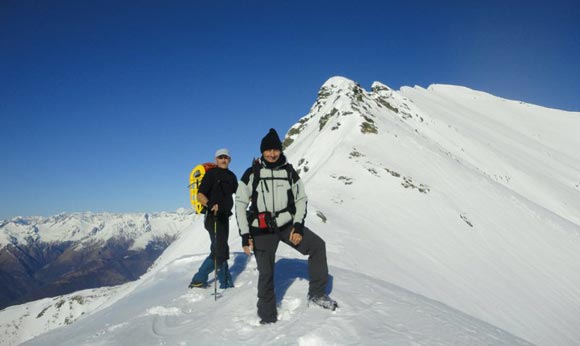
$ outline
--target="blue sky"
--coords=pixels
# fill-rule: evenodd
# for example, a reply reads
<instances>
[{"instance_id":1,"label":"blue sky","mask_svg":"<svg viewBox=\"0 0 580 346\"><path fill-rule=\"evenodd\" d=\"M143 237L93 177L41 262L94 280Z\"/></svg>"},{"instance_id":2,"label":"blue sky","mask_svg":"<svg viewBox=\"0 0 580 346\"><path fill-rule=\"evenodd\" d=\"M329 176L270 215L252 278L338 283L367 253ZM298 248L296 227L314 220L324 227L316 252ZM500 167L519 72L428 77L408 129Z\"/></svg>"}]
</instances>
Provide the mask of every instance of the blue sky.
<instances>
[{"instance_id":1,"label":"blue sky","mask_svg":"<svg viewBox=\"0 0 580 346\"><path fill-rule=\"evenodd\" d=\"M1 1L0 8L0 219L21 215L43 215L79 211L150 212L188 207L187 178L194 164L211 160L217 147L229 147L234 157L231 168L239 177L255 155L259 155L259 141L271 126L283 135L310 108L321 85L332 76L341 75L359 82L367 90L375 79L394 88L439 83L462 85L499 96L566 110L580 111L580 5L574 1L415 1L411 3L383 1L26 1Z\"/></svg>"}]
</instances>

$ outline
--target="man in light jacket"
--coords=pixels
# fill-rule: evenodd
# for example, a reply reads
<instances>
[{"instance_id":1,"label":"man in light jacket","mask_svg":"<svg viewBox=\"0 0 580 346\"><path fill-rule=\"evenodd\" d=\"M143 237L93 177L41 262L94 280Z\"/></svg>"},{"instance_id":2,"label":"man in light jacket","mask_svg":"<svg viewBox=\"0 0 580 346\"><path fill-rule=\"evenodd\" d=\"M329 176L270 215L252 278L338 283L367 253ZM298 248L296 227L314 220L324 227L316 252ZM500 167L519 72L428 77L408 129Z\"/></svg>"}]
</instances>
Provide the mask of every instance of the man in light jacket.
<instances>
[{"instance_id":1,"label":"man in light jacket","mask_svg":"<svg viewBox=\"0 0 580 346\"><path fill-rule=\"evenodd\" d=\"M274 289L275 254L280 241L284 242L304 255L308 255L309 279L308 302L333 311L338 307L337 303L326 295L326 288L328 280L328 270L325 243L319 236L303 225L306 214L307 198L303 183L282 152L282 145L278 135L274 129L270 129L269 133L262 139L260 148L262 155L243 175L237 189L235 201L236 215L244 251L249 256L253 249L259 271L258 290L258 314L262 324L273 323L277 321L276 299Z\"/></svg>"}]
</instances>

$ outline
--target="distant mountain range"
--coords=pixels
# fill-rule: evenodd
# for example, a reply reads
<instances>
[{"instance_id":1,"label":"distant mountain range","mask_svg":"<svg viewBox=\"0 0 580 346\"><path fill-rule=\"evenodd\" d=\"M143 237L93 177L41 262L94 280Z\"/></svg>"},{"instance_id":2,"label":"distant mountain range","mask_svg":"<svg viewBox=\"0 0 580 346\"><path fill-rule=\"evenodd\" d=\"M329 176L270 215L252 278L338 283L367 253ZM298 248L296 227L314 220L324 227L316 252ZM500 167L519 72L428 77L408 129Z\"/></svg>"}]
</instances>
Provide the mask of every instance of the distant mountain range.
<instances>
[{"instance_id":1,"label":"distant mountain range","mask_svg":"<svg viewBox=\"0 0 580 346\"><path fill-rule=\"evenodd\" d=\"M192 217L188 212L183 211L179 213L133 214L84 213L63 214L47 218L37 217L21 217L3 221L0 226L0 308L46 297L52 297L89 288L117 285L137 278L143 274L153 262L190 222Z\"/></svg>"}]
</instances>

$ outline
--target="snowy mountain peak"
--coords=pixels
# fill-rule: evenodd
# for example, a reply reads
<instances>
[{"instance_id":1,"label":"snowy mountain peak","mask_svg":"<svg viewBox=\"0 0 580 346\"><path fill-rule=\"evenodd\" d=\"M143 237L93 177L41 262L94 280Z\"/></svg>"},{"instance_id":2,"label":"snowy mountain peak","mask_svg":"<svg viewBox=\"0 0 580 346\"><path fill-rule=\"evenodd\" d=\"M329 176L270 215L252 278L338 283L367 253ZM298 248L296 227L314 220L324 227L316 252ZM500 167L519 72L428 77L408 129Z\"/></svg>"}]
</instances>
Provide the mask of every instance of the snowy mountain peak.
<instances>
[{"instance_id":1,"label":"snowy mountain peak","mask_svg":"<svg viewBox=\"0 0 580 346\"><path fill-rule=\"evenodd\" d=\"M351 100L360 99L365 92L359 84L349 79L340 76L336 76L329 79L323 84L318 93L317 99L311 109L311 113L314 108L318 111L326 105L330 105L335 106L338 100L342 97ZM340 106L341 102L337 105Z\"/></svg>"},{"instance_id":2,"label":"snowy mountain peak","mask_svg":"<svg viewBox=\"0 0 580 346\"><path fill-rule=\"evenodd\" d=\"M414 136L431 122L428 114L420 109L400 93L379 82L374 82L369 93L357 83L342 77L332 77L322 87L315 102L308 113L289 129L284 140L284 147L287 152L295 157L300 171L308 179L308 171L321 169L328 159L339 156L351 164L352 157L368 156L367 160L372 160L373 152L384 153L386 143L399 136L399 132L409 133ZM364 170L375 169L366 167L360 159L356 165L365 166ZM366 148L362 153L359 148ZM300 142L300 146L292 144ZM337 173L339 177L344 175Z\"/></svg>"},{"instance_id":3,"label":"snowy mountain peak","mask_svg":"<svg viewBox=\"0 0 580 346\"><path fill-rule=\"evenodd\" d=\"M378 93L382 91L390 91L393 89L391 89L386 85L380 82L376 81L371 85L371 91L375 93Z\"/></svg>"},{"instance_id":4,"label":"snowy mountain peak","mask_svg":"<svg viewBox=\"0 0 580 346\"><path fill-rule=\"evenodd\" d=\"M321 89L328 89L330 90L334 89L338 90L345 89L353 89L358 86L358 83L354 82L354 81L344 77L340 76L334 76L330 78L322 85Z\"/></svg>"},{"instance_id":5,"label":"snowy mountain peak","mask_svg":"<svg viewBox=\"0 0 580 346\"><path fill-rule=\"evenodd\" d=\"M355 133L370 135L381 133L381 127L388 132L391 126L390 121L405 122L409 120L416 122L423 123L428 117L407 99L380 82L374 82L371 88L371 92L368 92L357 83L343 77L333 77L325 82L318 93L318 97L308 113L289 129L284 142L284 148L288 148L295 140L305 141L312 144L316 137L317 133L324 133L333 137L338 141L342 137L351 136Z\"/></svg>"},{"instance_id":6,"label":"snowy mountain peak","mask_svg":"<svg viewBox=\"0 0 580 346\"><path fill-rule=\"evenodd\" d=\"M167 235L174 236L180 227L175 226L167 227L158 227L170 223L177 225L186 222L192 213L179 212L173 213L164 212L151 214L147 213L123 214L85 212L81 213L63 214L47 217L18 217L4 221L0 226L0 249L8 244L27 244L31 242L43 242L47 243L65 241L77 242L81 244L101 240L105 241L112 238L125 238L134 240L134 248L144 248L153 237Z\"/></svg>"}]
</instances>

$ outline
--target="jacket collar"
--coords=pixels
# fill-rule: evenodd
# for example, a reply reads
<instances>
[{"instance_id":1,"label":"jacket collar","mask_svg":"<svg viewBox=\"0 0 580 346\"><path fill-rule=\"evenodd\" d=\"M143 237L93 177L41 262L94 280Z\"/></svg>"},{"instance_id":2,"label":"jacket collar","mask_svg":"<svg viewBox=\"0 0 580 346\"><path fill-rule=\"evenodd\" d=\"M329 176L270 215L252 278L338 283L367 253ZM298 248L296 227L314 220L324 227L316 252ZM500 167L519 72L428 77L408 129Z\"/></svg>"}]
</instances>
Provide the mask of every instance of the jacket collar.
<instances>
[{"instance_id":1,"label":"jacket collar","mask_svg":"<svg viewBox=\"0 0 580 346\"><path fill-rule=\"evenodd\" d=\"M273 163L270 163L265 160L263 156L260 158L261 166L270 169L279 169L286 165L287 164L287 160L284 154L282 153L277 161Z\"/></svg>"}]
</instances>

